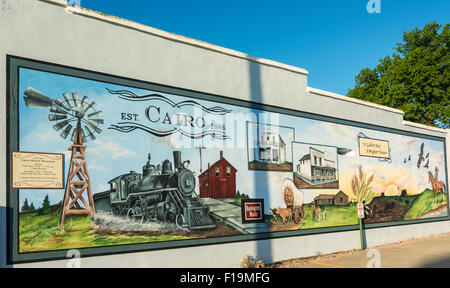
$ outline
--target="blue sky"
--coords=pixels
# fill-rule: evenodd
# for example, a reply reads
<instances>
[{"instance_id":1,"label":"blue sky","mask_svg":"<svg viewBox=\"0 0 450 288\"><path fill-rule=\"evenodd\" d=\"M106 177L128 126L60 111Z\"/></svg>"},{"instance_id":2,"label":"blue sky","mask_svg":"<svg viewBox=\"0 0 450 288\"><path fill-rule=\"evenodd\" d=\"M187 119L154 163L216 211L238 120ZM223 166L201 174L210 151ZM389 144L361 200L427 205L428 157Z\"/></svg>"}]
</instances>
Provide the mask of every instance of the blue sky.
<instances>
[{"instance_id":1,"label":"blue sky","mask_svg":"<svg viewBox=\"0 0 450 288\"><path fill-rule=\"evenodd\" d=\"M450 19L450 0L381 0L381 14L369 14L366 9L367 0L328 0L312 1L300 0L288 1L246 0L208 1L204 0L188 1L143 1L139 0L117 1L95 0L79 0L84 7L144 24L170 32L200 40L260 57L277 61L306 69L310 72L308 85L312 87L346 95L349 88L354 87L354 77L363 67L374 67L379 59L392 54L395 43L401 42L403 32L436 20L440 24L448 23Z\"/></svg>"}]
</instances>

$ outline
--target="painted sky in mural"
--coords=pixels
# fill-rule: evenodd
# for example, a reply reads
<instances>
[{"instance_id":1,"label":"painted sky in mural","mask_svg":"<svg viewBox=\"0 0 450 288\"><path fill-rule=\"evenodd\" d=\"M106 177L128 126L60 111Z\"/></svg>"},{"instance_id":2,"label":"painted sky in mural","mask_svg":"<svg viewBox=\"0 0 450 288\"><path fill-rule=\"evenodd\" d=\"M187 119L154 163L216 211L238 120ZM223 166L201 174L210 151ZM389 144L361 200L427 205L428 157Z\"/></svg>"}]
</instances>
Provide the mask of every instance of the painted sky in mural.
<instances>
[{"instance_id":1,"label":"painted sky in mural","mask_svg":"<svg viewBox=\"0 0 450 288\"><path fill-rule=\"evenodd\" d=\"M54 98L60 96L64 93L78 92L80 96L86 95L98 104L98 108L104 112L105 123L102 127L103 131L96 140L87 142L86 154L94 193L109 190L108 181L118 175L132 171L139 171L146 161L148 153L152 153L152 161L157 164L172 157L172 150L182 150L182 160L190 160L190 169L200 175L200 162L198 146L206 147L202 152L203 169L218 160L219 151L223 151L224 157L238 170L236 178L236 190L253 198L264 198L267 215L271 207L280 207L284 205L280 195L281 184L285 178L292 180L296 162L292 171L253 171L248 169L246 134L246 122L258 122L278 126L295 128L295 142L309 143L344 148L352 151L344 155L338 155L339 171L339 189L307 189L303 191L305 195L305 203L311 202L318 194L335 194L342 191L352 199L351 178L361 165L366 173L374 175L373 187L375 192L389 196L400 195L402 190L407 190L408 195L420 194L427 188L431 188L427 173L435 171L436 166L439 170L439 178L443 180L447 179L444 154L444 142L436 141L314 120L260 111L253 109L195 99L197 103L208 108L221 107L226 114L212 116L197 106L184 107L180 115L190 114L204 116L204 121L176 116L182 120L190 120L184 130L195 133L204 131L206 126L223 132L227 137L214 137L210 135L196 139L180 132L160 137L142 129L137 129L127 133L109 128L123 121L123 113L139 113L139 123L148 126L152 123L146 119L144 111L153 102L139 101L128 101L110 92L125 90L137 95L148 95L154 92L146 90L24 69L20 69L20 95L30 86ZM44 109L31 109L26 107L23 98L20 97L20 150L33 152L66 153L66 172L68 163L70 141L62 139L54 130L48 120L48 111ZM359 156L358 136L361 133L370 138L386 140L390 142L391 158L389 162L375 158ZM61 202L64 190L20 190L20 203L26 198L38 206L48 193L52 205ZM191 99L189 98L157 92L176 104ZM417 163L422 144L424 155L429 157L418 168ZM170 109L170 125L176 123L176 118L172 118L178 112ZM169 124L165 118L166 113L160 112L160 125ZM156 108L150 108L152 113L157 112ZM291 143L288 152L292 153ZM152 114L155 121L157 114Z\"/></svg>"}]
</instances>

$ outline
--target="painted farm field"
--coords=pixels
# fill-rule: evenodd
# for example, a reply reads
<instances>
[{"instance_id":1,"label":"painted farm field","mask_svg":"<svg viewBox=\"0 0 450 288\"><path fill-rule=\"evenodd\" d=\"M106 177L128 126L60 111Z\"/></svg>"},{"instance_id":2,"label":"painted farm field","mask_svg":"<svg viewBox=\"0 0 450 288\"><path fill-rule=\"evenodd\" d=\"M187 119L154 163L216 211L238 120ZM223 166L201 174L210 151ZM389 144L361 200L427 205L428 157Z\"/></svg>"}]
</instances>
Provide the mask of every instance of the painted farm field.
<instances>
[{"instance_id":1,"label":"painted farm field","mask_svg":"<svg viewBox=\"0 0 450 288\"><path fill-rule=\"evenodd\" d=\"M389 196L377 197L373 199L369 206L372 213L369 214L364 221L367 224L374 223L399 221L403 220L406 214L419 196L415 195L416 196Z\"/></svg>"},{"instance_id":2,"label":"painted farm field","mask_svg":"<svg viewBox=\"0 0 450 288\"><path fill-rule=\"evenodd\" d=\"M434 199L432 190L426 189L422 194L411 196L386 196L374 198L369 207L372 211L363 222L367 224L385 222L392 222L406 220L414 220L432 217L442 217L448 215L447 195L445 194L443 199L442 193L438 193ZM321 217L313 216L311 204L305 204L305 216L300 224L296 224L292 221L286 221L284 224L280 217L275 217L266 214L266 218L273 231L298 230L342 226L357 225L358 223L356 203L351 203L347 206L337 206L331 205L321 206ZM324 209L326 212L326 220L323 215Z\"/></svg>"},{"instance_id":3,"label":"painted farm field","mask_svg":"<svg viewBox=\"0 0 450 288\"><path fill-rule=\"evenodd\" d=\"M305 204L305 216L302 221L298 224L291 222L283 223L281 217L274 218L271 214L267 219L270 224L273 231L298 230L331 227L340 226L357 225L358 223L356 203L352 203L347 206L333 206L335 205L323 206L321 208L321 215L320 220L317 216L313 217L312 209L311 208L311 204ZM326 219L324 219L323 214L325 208L326 214Z\"/></svg>"},{"instance_id":4,"label":"painted farm field","mask_svg":"<svg viewBox=\"0 0 450 288\"><path fill-rule=\"evenodd\" d=\"M101 214L96 214L95 220L90 216L68 216L64 227L59 227L58 223L60 215L60 210L59 206L55 205L43 212L34 212L20 213L19 218L19 253L24 253L54 250L62 250L80 248L87 248L128 244L135 244L181 240L193 239L222 236L236 235L241 234L218 220L216 223L217 228L210 231L201 231L191 232L185 229L179 229L175 225L161 224L152 224L148 223L144 224L136 223L131 224L125 220L118 219L114 216Z\"/></svg>"},{"instance_id":5,"label":"painted farm field","mask_svg":"<svg viewBox=\"0 0 450 288\"><path fill-rule=\"evenodd\" d=\"M299 229L308 229L328 227L341 226L356 225L358 224L357 211L356 203L352 203L347 206L335 206L333 205L321 206L321 216L319 220L317 217L313 217L312 209L310 204L305 205L306 216ZM323 215L324 209L326 212L326 219L324 219Z\"/></svg>"},{"instance_id":6,"label":"painted farm field","mask_svg":"<svg viewBox=\"0 0 450 288\"><path fill-rule=\"evenodd\" d=\"M370 223L389 222L405 220L413 220L430 217L448 216L447 194L438 193L435 199L432 191L430 189L426 189L421 194L412 196L402 196L380 197L375 198L369 206L373 212L365 219L365 223Z\"/></svg>"}]
</instances>

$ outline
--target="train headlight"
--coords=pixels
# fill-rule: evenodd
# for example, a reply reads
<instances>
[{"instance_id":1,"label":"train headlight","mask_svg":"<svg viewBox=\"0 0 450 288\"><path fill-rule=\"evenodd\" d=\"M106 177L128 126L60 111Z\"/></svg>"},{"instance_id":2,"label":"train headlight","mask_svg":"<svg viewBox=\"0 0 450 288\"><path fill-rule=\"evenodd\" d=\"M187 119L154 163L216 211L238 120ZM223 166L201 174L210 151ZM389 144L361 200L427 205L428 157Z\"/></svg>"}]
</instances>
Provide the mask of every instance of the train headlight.
<instances>
[{"instance_id":1,"label":"train headlight","mask_svg":"<svg viewBox=\"0 0 450 288\"><path fill-rule=\"evenodd\" d=\"M188 160L183 162L183 166L186 170L190 164L190 161Z\"/></svg>"},{"instance_id":2,"label":"train headlight","mask_svg":"<svg viewBox=\"0 0 450 288\"><path fill-rule=\"evenodd\" d=\"M178 175L178 188L181 193L185 196L191 196L195 188L195 177L191 171L187 169L180 171Z\"/></svg>"}]
</instances>

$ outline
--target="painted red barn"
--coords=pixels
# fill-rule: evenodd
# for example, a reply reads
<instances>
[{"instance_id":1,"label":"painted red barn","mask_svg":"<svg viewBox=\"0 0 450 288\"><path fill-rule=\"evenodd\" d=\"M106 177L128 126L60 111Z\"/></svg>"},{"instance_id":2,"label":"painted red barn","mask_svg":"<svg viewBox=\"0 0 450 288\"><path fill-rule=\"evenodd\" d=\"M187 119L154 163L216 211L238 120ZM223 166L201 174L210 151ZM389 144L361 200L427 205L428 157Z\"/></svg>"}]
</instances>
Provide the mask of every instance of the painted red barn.
<instances>
[{"instance_id":1,"label":"painted red barn","mask_svg":"<svg viewBox=\"0 0 450 288\"><path fill-rule=\"evenodd\" d=\"M236 198L236 175L237 169L229 162L223 156L223 151L220 151L220 159L211 165L208 162L208 169L202 173L199 177L200 189L200 197L205 198L213 198L217 199L230 198Z\"/></svg>"}]
</instances>

